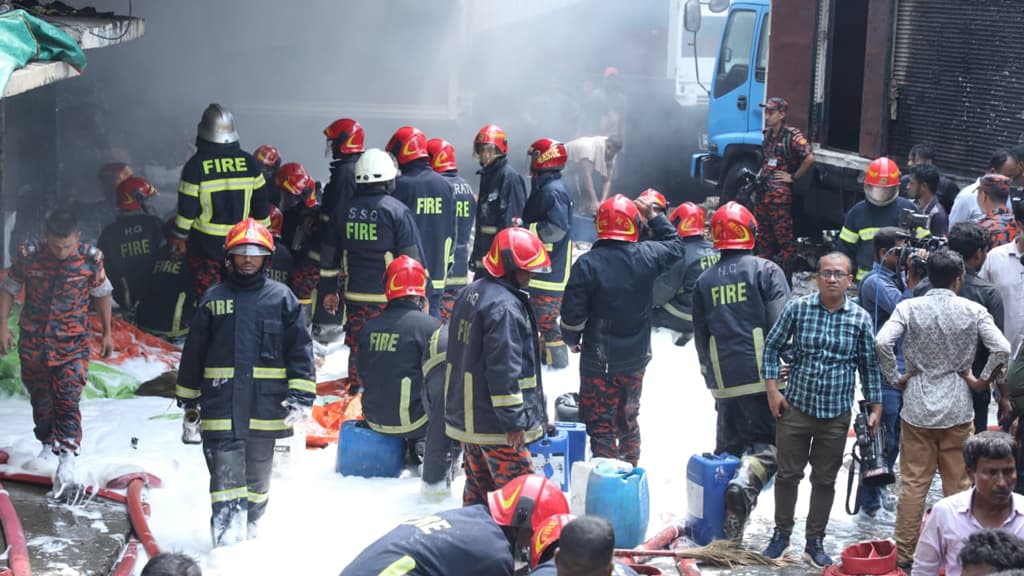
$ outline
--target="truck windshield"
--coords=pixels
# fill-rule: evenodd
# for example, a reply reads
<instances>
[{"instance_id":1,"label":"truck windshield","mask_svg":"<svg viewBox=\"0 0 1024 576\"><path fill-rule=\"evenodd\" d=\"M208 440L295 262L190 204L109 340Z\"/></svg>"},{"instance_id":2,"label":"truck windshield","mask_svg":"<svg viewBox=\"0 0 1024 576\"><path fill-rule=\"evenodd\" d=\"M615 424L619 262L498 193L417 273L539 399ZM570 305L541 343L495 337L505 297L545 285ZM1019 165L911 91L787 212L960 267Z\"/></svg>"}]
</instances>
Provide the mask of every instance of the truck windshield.
<instances>
[{"instance_id":1,"label":"truck windshield","mask_svg":"<svg viewBox=\"0 0 1024 576\"><path fill-rule=\"evenodd\" d=\"M748 78L757 16L756 12L748 10L735 10L730 14L723 38L719 55L713 96L717 98L745 84Z\"/></svg>"}]
</instances>

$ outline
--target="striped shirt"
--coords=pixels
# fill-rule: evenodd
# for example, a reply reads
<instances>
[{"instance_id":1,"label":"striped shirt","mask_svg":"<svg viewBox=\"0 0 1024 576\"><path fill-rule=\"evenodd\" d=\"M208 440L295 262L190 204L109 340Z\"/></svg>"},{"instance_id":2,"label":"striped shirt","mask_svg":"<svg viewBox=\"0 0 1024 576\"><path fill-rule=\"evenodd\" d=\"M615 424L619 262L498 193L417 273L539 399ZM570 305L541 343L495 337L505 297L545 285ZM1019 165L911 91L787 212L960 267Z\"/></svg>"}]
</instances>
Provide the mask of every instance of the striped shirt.
<instances>
[{"instance_id":1,"label":"striped shirt","mask_svg":"<svg viewBox=\"0 0 1024 576\"><path fill-rule=\"evenodd\" d=\"M816 418L827 419L836 417L850 410L854 400L855 372L859 369L863 395L872 404L881 403L881 375L875 348L872 323L868 313L848 298L836 312L829 312L821 303L819 294L815 293L792 300L787 303L780 317L769 334L764 348L763 371L764 379L778 379L780 371L779 356L783 347L792 339L794 360L790 370L785 395L788 403L799 411Z\"/></svg>"}]
</instances>

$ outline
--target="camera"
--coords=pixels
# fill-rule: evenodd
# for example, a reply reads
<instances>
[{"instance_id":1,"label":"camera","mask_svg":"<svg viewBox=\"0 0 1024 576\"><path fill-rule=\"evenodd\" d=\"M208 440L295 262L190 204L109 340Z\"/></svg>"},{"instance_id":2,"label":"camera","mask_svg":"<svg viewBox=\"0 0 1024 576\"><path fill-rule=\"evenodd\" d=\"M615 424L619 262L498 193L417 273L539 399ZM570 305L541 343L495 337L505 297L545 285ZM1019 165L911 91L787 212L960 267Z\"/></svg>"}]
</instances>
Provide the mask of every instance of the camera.
<instances>
[{"instance_id":1,"label":"camera","mask_svg":"<svg viewBox=\"0 0 1024 576\"><path fill-rule=\"evenodd\" d=\"M895 483L895 477L892 469L888 464L885 441L886 437L884 427L879 425L873 431L869 425L870 404L865 400L860 400L860 411L854 418L854 429L856 436L856 450L859 455L858 459L860 463L860 480L864 485L880 486Z\"/></svg>"}]
</instances>

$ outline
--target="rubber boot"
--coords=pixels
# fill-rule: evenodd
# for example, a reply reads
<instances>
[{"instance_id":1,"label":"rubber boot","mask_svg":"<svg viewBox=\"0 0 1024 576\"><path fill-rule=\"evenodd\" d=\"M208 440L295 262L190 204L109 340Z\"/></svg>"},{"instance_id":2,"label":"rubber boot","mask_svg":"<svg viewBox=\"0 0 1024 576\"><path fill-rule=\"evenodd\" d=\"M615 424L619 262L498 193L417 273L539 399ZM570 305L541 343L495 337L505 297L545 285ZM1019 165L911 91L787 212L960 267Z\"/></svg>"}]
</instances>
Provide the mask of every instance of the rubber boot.
<instances>
[{"instance_id":1,"label":"rubber boot","mask_svg":"<svg viewBox=\"0 0 1024 576\"><path fill-rule=\"evenodd\" d=\"M742 540L743 533L750 514L756 505L758 496L763 488L768 484L776 469L775 446L762 445L756 448L757 452L744 454L734 477L730 482L725 494L726 510L723 529L727 538L738 541Z\"/></svg>"},{"instance_id":2,"label":"rubber boot","mask_svg":"<svg viewBox=\"0 0 1024 576\"><path fill-rule=\"evenodd\" d=\"M54 452L52 443L44 443L37 457L25 463L23 467L27 471L37 473L42 473L48 476L52 475L58 459Z\"/></svg>"},{"instance_id":3,"label":"rubber boot","mask_svg":"<svg viewBox=\"0 0 1024 576\"><path fill-rule=\"evenodd\" d=\"M544 342L544 351L542 363L553 369L565 369L568 365L568 349L566 344L562 340L550 342Z\"/></svg>"},{"instance_id":4,"label":"rubber boot","mask_svg":"<svg viewBox=\"0 0 1024 576\"><path fill-rule=\"evenodd\" d=\"M76 485L75 476L75 453L69 450L61 450L58 456L58 463L53 483L53 491L54 495L65 496L64 492L71 489Z\"/></svg>"}]
</instances>

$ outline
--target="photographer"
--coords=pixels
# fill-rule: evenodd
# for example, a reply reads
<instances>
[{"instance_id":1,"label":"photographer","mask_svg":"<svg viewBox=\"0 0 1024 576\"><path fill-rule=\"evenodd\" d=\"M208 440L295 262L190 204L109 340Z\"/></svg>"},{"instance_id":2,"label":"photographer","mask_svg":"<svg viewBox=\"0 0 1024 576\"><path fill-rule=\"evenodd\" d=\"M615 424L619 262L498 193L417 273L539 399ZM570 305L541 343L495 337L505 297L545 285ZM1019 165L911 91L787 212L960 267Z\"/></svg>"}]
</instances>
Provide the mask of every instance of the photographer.
<instances>
[{"instance_id":1,"label":"photographer","mask_svg":"<svg viewBox=\"0 0 1024 576\"><path fill-rule=\"evenodd\" d=\"M901 261L907 234L898 227L882 227L873 238L875 261L872 271L861 281L858 301L872 318L874 333L887 321L899 302L912 296L912 286L905 286L902 277ZM886 437L886 453L889 466L894 466L899 450L900 427L899 418L902 405L902 391L896 388L888 381L882 380L882 421ZM894 505L885 486L864 486L861 508L868 516L874 517L883 504L891 511ZM895 351L897 366L901 373L904 369L901 343L897 342Z\"/></svg>"},{"instance_id":2,"label":"photographer","mask_svg":"<svg viewBox=\"0 0 1024 576\"><path fill-rule=\"evenodd\" d=\"M968 487L961 447L973 431L973 403L970 391L987 389L990 379L996 379L1008 362L1009 344L996 326L991 316L981 305L957 296L965 277L963 258L954 251L943 249L929 255L927 263L928 277L933 288L926 296L901 302L875 338L878 357L885 380L904 390L900 452L902 481L898 501L895 533L899 563L910 563L916 546L927 493L937 468L941 476L944 495L948 496ZM974 358L973 348L963 344L976 342L980 338L992 352L979 380L969 370ZM896 341L903 336L906 370L902 374L898 371L894 349Z\"/></svg>"},{"instance_id":3,"label":"photographer","mask_svg":"<svg viewBox=\"0 0 1024 576\"><path fill-rule=\"evenodd\" d=\"M997 327L1003 331L1004 313L1003 300L997 289L988 281L979 276L979 271L986 260L988 252L988 235L977 222L962 222L955 225L948 235L948 247L962 256L965 267L965 279L958 295L983 306L992 316ZM989 389L973 392L974 412L974 433L979 433L987 429L989 406L991 395ZM972 373L979 377L989 357L989 350L979 341L972 367ZM914 296L922 296L930 290L932 286L926 278L914 291ZM1000 401L1000 416L1008 410L1008 399Z\"/></svg>"}]
</instances>

